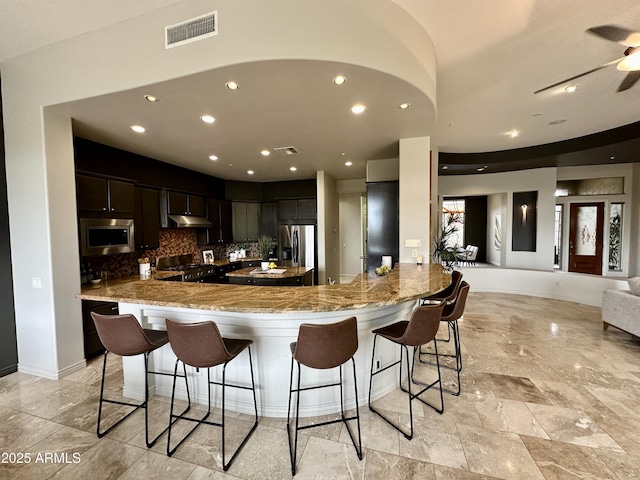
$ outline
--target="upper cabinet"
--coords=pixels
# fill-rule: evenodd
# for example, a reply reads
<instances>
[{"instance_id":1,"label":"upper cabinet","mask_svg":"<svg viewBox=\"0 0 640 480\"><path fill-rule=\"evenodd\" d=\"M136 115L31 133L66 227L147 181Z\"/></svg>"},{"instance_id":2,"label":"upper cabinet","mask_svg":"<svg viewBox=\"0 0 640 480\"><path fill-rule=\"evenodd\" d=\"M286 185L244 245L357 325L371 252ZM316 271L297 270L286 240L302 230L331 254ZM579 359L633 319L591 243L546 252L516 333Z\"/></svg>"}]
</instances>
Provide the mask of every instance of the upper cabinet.
<instances>
[{"instance_id":1,"label":"upper cabinet","mask_svg":"<svg viewBox=\"0 0 640 480\"><path fill-rule=\"evenodd\" d=\"M190 195L185 193L169 191L167 194L167 210L169 215L187 215L204 217L206 213L206 206L204 197L196 195Z\"/></svg>"},{"instance_id":2,"label":"upper cabinet","mask_svg":"<svg viewBox=\"0 0 640 480\"><path fill-rule=\"evenodd\" d=\"M139 187L135 187L135 235L136 249L142 250L155 249L159 247L160 213L160 199L159 190L150 188Z\"/></svg>"},{"instance_id":3,"label":"upper cabinet","mask_svg":"<svg viewBox=\"0 0 640 480\"><path fill-rule=\"evenodd\" d=\"M118 216L122 214L128 214L133 215L135 210L134 187L133 183L131 183L103 178L81 175L77 175L76 180L78 211L85 212L103 213L112 216Z\"/></svg>"},{"instance_id":4,"label":"upper cabinet","mask_svg":"<svg viewBox=\"0 0 640 480\"><path fill-rule=\"evenodd\" d=\"M261 204L261 218L260 235L267 235L267 236L277 240L278 236L278 229L277 206L277 202L266 202Z\"/></svg>"},{"instance_id":5,"label":"upper cabinet","mask_svg":"<svg viewBox=\"0 0 640 480\"><path fill-rule=\"evenodd\" d=\"M232 209L231 202L222 200L208 198L207 201L207 219L213 224L207 231L207 235L206 244L229 243L233 242L232 231Z\"/></svg>"},{"instance_id":6,"label":"upper cabinet","mask_svg":"<svg viewBox=\"0 0 640 480\"><path fill-rule=\"evenodd\" d=\"M317 220L316 199L312 198L302 199L282 200L278 201L277 210L278 219L280 222L303 221L310 221L314 222Z\"/></svg>"},{"instance_id":7,"label":"upper cabinet","mask_svg":"<svg viewBox=\"0 0 640 480\"><path fill-rule=\"evenodd\" d=\"M254 202L232 202L232 218L233 240L235 242L255 241L259 238L260 220L260 203Z\"/></svg>"}]
</instances>

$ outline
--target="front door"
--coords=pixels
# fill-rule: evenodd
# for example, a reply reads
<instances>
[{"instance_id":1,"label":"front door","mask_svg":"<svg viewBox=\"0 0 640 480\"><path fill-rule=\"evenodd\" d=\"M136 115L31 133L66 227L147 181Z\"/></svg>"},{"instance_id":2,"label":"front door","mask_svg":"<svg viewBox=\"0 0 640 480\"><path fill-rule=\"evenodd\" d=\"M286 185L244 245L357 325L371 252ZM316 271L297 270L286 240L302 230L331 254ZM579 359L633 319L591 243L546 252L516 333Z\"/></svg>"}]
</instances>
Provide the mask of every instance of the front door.
<instances>
[{"instance_id":1,"label":"front door","mask_svg":"<svg viewBox=\"0 0 640 480\"><path fill-rule=\"evenodd\" d=\"M568 270L572 272L602 275L603 236L604 214L604 202L598 203L571 203L570 208L569 266Z\"/></svg>"}]
</instances>

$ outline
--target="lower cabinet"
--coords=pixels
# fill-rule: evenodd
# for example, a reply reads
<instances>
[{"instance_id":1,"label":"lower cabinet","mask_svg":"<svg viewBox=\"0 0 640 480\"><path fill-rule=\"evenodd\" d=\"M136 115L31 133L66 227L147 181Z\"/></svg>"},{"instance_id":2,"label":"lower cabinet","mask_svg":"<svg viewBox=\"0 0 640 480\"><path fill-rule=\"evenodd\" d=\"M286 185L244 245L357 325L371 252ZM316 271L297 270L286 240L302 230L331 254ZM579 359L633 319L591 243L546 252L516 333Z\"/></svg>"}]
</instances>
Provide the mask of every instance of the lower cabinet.
<instances>
[{"instance_id":1,"label":"lower cabinet","mask_svg":"<svg viewBox=\"0 0 640 480\"><path fill-rule=\"evenodd\" d=\"M118 304L115 302L104 302L88 300L82 300L82 311L84 342L85 359L89 359L104 353L105 349L99 338L92 318L90 313L94 312L105 315L118 315Z\"/></svg>"},{"instance_id":2,"label":"lower cabinet","mask_svg":"<svg viewBox=\"0 0 640 480\"><path fill-rule=\"evenodd\" d=\"M313 270L312 270L303 275L291 277L277 278L264 278L259 276L245 277L246 276L238 277L233 276L229 277L229 284L262 286L309 286L313 285Z\"/></svg>"}]
</instances>

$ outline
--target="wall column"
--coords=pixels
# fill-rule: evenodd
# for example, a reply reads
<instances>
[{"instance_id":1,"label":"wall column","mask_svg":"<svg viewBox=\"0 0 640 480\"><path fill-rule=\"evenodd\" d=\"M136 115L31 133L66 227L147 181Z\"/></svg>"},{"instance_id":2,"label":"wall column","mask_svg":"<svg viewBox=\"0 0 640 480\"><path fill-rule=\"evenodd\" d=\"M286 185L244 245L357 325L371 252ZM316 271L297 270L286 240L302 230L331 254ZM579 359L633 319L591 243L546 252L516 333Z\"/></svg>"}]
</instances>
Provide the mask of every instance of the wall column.
<instances>
[{"instance_id":1,"label":"wall column","mask_svg":"<svg viewBox=\"0 0 640 480\"><path fill-rule=\"evenodd\" d=\"M400 139L399 156L399 215L400 219L399 244L399 257L401 263L415 263L417 259L411 255L415 251L418 256L423 256L425 263L429 262L431 230L430 222L431 194L430 137L415 137L417 138ZM412 242L421 244L419 246L411 246Z\"/></svg>"}]
</instances>

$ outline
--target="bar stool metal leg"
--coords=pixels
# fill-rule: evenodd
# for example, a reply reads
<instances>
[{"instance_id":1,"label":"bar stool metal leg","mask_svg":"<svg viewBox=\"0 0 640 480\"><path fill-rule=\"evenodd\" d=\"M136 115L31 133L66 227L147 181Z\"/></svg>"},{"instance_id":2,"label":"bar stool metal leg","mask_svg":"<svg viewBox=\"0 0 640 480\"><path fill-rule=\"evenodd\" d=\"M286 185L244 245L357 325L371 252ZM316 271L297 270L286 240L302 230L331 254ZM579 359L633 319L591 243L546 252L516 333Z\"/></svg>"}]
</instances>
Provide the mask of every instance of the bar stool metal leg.
<instances>
[{"instance_id":1,"label":"bar stool metal leg","mask_svg":"<svg viewBox=\"0 0 640 480\"><path fill-rule=\"evenodd\" d=\"M176 377L182 376L177 374L178 363L181 360L177 358L174 370L174 377L170 413L170 420L167 447L167 455L172 456L175 452L191 435L200 425L205 424L213 426L221 427L221 436L222 466L224 471L228 470L238 454L257 427L258 423L257 401L251 351L251 347L247 345L251 377L251 387L234 384L228 384L226 381L226 367L230 360L222 364L222 382L212 381L210 367L207 367L208 403L208 409L206 414L201 418L193 418L184 416L184 414L176 415L173 414L173 409L175 398L175 389ZM236 388L246 390L251 390L253 394L255 418L254 423L251 428L233 454L230 459L226 461L225 445L226 407L226 387ZM211 401L211 385L218 385L222 387L222 413L221 422L211 422L207 420L211 413L212 402ZM171 426L179 419L197 423L172 449L171 447ZM185 368L184 376L186 377L186 368L183 362L183 368Z\"/></svg>"},{"instance_id":2,"label":"bar stool metal leg","mask_svg":"<svg viewBox=\"0 0 640 480\"><path fill-rule=\"evenodd\" d=\"M171 376L170 373L149 370L149 356L151 352L146 352L143 354L144 360L145 380L144 385L144 401L141 403L136 403L126 402L104 398L104 385L105 381L108 350L105 350L103 364L99 405L97 427L96 433L99 438L103 437L134 413L141 408L145 410L145 443L148 448L152 447L163 434L168 431L169 426L165 427L162 431L151 440L149 438L149 387L148 378L149 374ZM103 402L126 406L134 407L134 409L103 431L101 430ZM190 408L190 402L189 404L182 414L187 412Z\"/></svg>"}]
</instances>

